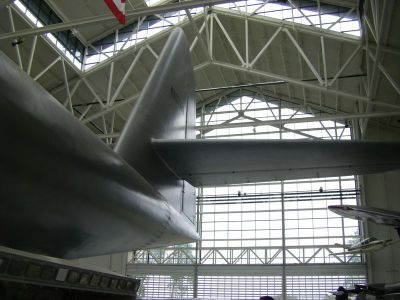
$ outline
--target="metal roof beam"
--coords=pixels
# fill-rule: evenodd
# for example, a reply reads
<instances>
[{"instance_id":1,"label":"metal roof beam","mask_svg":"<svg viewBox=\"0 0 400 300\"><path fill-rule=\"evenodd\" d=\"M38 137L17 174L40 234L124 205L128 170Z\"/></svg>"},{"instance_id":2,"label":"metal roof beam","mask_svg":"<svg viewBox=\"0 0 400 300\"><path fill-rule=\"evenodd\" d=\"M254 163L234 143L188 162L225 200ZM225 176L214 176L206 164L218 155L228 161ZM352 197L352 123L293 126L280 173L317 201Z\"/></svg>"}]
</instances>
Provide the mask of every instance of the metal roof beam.
<instances>
[{"instance_id":1,"label":"metal roof beam","mask_svg":"<svg viewBox=\"0 0 400 300\"><path fill-rule=\"evenodd\" d=\"M266 16L252 16L249 20L250 14L240 13L233 10L226 9L218 7L219 8L213 8L213 12L219 15L223 15L245 20L247 19L252 22L257 22L262 24L271 25L277 27L281 27L293 30L293 26L298 31L315 35L320 36L322 35L328 38L345 41L351 43L358 44L362 43L361 42L360 38L354 36L348 35L330 30L323 29L311 26L295 23L288 21L281 20Z\"/></svg>"},{"instance_id":2,"label":"metal roof beam","mask_svg":"<svg viewBox=\"0 0 400 300\"><path fill-rule=\"evenodd\" d=\"M38 28L21 30L16 32L11 32L3 34L0 34L0 40L9 39L26 36L37 35L47 33L57 32L79 27L102 23L102 22L115 20L114 16L110 14L97 16L86 18L82 18L65 22L45 26ZM191 1L172 3L156 6L138 9L126 12L126 17L132 18L137 17L135 18L151 15L160 14L195 8L199 7L216 5L240 0L191 0Z\"/></svg>"},{"instance_id":3,"label":"metal roof beam","mask_svg":"<svg viewBox=\"0 0 400 300\"><path fill-rule=\"evenodd\" d=\"M347 98L353 100L370 103L372 105L391 108L399 109L399 106L386 103L385 102L375 101L371 103L369 98L364 96L349 93L334 89L324 87L320 86L300 80L281 75L259 70L251 69L229 63L218 61L212 61L211 65L212 64L234 70L247 72L252 74L261 76L269 78L273 78L277 80L282 80L292 84L311 89Z\"/></svg>"},{"instance_id":4,"label":"metal roof beam","mask_svg":"<svg viewBox=\"0 0 400 300\"><path fill-rule=\"evenodd\" d=\"M203 130L210 130L226 128L248 127L257 126L278 126L288 124L313 122L342 120L343 121L356 119L367 118L376 118L392 116L400 116L400 110L395 112L378 112L362 113L348 114L328 115L320 117L297 118L265 121L235 123L233 123L214 125L196 126L196 130L202 131Z\"/></svg>"}]
</instances>

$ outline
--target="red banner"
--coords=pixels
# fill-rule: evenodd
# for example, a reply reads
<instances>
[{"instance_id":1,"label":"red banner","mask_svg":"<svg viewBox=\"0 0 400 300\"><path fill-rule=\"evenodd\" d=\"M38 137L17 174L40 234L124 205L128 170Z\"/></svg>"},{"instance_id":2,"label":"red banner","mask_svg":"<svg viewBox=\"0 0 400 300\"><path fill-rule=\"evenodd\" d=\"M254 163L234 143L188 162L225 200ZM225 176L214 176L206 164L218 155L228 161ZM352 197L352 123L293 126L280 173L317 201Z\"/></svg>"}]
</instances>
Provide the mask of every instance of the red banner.
<instances>
[{"instance_id":1,"label":"red banner","mask_svg":"<svg viewBox=\"0 0 400 300\"><path fill-rule=\"evenodd\" d=\"M104 0L107 5L116 18L118 19L121 24L125 24L125 4L126 0Z\"/></svg>"}]
</instances>

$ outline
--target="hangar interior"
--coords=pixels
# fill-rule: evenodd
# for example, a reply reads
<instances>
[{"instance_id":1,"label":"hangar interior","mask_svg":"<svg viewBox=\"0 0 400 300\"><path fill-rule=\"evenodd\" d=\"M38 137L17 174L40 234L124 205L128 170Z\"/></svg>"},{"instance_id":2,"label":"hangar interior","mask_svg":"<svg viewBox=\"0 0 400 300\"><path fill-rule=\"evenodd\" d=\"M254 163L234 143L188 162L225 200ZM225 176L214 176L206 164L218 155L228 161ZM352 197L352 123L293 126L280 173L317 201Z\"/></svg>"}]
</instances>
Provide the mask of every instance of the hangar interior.
<instances>
[{"instance_id":1,"label":"hangar interior","mask_svg":"<svg viewBox=\"0 0 400 300\"><path fill-rule=\"evenodd\" d=\"M73 0L16 0L0 2L0 49L52 95L72 114L112 148L116 141L172 29L181 26L189 42L195 78L197 109L196 132L198 139L218 138L253 139L400 140L400 4L393 0L249 0L223 3L211 0L205 5L200 1L127 0L127 21L125 27L114 20L95 21L100 16L110 14L103 1ZM393 228L343 218L329 211L326 206L340 204L363 204L400 212L400 171L392 171L378 174L239 184L197 188L197 227L202 239L193 243L78 260L83 263L104 267L142 280L138 296L150 298L197 298L254 299L267 294L277 299L333 299L330 293L339 286L351 287L355 283L388 282L400 281L399 244L368 254L334 254L345 250L341 245L354 243L364 237L400 239ZM55 23L53 33L42 33L40 29ZM157 6L170 3L173 9L167 12L159 10ZM147 13L134 14L148 7ZM198 3L191 7L182 4Z\"/></svg>"}]
</instances>

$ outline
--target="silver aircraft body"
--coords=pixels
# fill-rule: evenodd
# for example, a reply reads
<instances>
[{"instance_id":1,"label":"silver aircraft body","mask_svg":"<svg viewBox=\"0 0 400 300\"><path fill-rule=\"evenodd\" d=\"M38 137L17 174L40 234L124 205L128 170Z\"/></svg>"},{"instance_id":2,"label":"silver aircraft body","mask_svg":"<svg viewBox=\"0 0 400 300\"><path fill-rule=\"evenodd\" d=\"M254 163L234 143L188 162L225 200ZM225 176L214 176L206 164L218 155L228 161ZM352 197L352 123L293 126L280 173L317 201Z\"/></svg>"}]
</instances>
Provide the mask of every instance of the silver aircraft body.
<instances>
[{"instance_id":1,"label":"silver aircraft body","mask_svg":"<svg viewBox=\"0 0 400 300\"><path fill-rule=\"evenodd\" d=\"M2 129L2 145L0 149L0 245L20 250L62 258L78 258L188 242L198 239L195 223L195 186L219 185L236 183L373 173L386 171L400 168L400 142L239 140L195 140L195 103L193 71L188 43L181 29L174 29L171 34L145 86L128 119L115 148L111 149L75 118L54 98L2 53L0 53L0 118Z\"/></svg>"},{"instance_id":2,"label":"silver aircraft body","mask_svg":"<svg viewBox=\"0 0 400 300\"><path fill-rule=\"evenodd\" d=\"M330 254L332 255L351 254L360 253L364 253L376 251L383 249L396 243L400 242L400 240L393 241L393 239L380 240L373 237L369 237L358 242L350 245L345 245L337 244L337 243L334 245L339 246L344 248L348 251L337 253Z\"/></svg>"}]
</instances>

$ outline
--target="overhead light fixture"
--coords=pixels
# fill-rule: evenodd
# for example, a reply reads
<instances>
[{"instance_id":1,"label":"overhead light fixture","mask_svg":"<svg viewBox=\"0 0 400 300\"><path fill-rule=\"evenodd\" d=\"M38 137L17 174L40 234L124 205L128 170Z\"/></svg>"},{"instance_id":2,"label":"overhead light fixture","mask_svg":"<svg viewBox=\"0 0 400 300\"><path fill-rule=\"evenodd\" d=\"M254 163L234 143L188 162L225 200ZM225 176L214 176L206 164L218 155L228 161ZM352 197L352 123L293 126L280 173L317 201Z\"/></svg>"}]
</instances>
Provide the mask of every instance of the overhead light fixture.
<instances>
[{"instance_id":1,"label":"overhead light fixture","mask_svg":"<svg viewBox=\"0 0 400 300\"><path fill-rule=\"evenodd\" d=\"M16 39L11 43L14 48L16 46L23 43L23 39L22 38L18 38Z\"/></svg>"}]
</instances>

